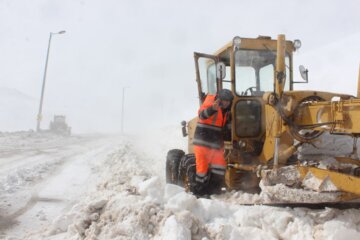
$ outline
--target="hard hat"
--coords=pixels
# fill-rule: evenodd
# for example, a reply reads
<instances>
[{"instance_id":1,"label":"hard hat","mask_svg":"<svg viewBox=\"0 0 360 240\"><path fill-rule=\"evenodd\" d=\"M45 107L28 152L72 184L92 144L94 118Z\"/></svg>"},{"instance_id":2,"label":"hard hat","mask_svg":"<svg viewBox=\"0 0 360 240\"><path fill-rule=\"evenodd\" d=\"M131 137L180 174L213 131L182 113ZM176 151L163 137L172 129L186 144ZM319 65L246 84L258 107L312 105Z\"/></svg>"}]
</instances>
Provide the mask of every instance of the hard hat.
<instances>
[{"instance_id":1,"label":"hard hat","mask_svg":"<svg viewBox=\"0 0 360 240\"><path fill-rule=\"evenodd\" d=\"M218 92L218 97L220 100L231 101L232 101L234 97L232 92L230 90L226 89L223 89Z\"/></svg>"}]
</instances>

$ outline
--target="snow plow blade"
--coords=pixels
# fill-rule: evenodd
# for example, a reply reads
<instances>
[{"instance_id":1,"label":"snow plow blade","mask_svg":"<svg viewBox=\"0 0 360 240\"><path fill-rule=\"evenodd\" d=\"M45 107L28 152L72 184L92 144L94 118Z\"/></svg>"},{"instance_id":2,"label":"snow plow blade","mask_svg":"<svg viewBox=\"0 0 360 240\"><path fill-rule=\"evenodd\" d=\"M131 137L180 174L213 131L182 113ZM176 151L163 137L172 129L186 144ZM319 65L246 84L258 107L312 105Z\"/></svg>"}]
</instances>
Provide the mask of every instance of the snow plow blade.
<instances>
[{"instance_id":1,"label":"snow plow blade","mask_svg":"<svg viewBox=\"0 0 360 240\"><path fill-rule=\"evenodd\" d=\"M302 180L306 175L310 173L317 178L323 181L329 180L330 181L341 191L348 193L351 193L357 195L357 197L360 197L360 178L356 176L346 174L333 171L329 170L321 169L313 167L309 167L299 166L298 169L301 175ZM348 198L348 196L345 197Z\"/></svg>"},{"instance_id":2,"label":"snow plow blade","mask_svg":"<svg viewBox=\"0 0 360 240\"><path fill-rule=\"evenodd\" d=\"M357 203L358 199L360 203L360 177L351 174L348 169L323 169L311 166L306 166L296 165L294 166L287 166L269 170L263 170L261 174L262 178L262 188L272 196L274 202L289 203L292 205L296 205L297 203L306 205L316 204L314 205L323 204L326 206L332 205L337 206L336 202L340 205ZM296 191L299 191L297 195Z\"/></svg>"}]
</instances>

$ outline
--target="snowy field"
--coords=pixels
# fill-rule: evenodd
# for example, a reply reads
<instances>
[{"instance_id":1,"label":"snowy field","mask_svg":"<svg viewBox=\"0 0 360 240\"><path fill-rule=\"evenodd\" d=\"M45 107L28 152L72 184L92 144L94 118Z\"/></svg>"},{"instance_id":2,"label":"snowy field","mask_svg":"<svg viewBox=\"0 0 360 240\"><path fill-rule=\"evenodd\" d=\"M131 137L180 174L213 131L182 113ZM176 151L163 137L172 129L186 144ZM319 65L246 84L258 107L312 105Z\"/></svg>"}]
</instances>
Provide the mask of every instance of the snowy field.
<instances>
[{"instance_id":1,"label":"snowy field","mask_svg":"<svg viewBox=\"0 0 360 240\"><path fill-rule=\"evenodd\" d=\"M147 132L140 136L115 136L89 135L73 136L68 138L49 135L38 135L32 132L0 133L0 239L46 239L50 240L69 239L210 239L360 239L360 210L353 209L343 210L327 208L323 210L312 210L304 208L280 208L264 206L240 206L238 202L257 202L264 197L263 195L234 192L212 197L212 199L196 199L193 195L186 193L179 187L165 184L165 158L168 150L174 148L186 149L186 138L182 138L180 128L168 127L157 131ZM348 145L334 142L334 149L327 149L327 153L343 151L349 152Z\"/></svg>"}]
</instances>

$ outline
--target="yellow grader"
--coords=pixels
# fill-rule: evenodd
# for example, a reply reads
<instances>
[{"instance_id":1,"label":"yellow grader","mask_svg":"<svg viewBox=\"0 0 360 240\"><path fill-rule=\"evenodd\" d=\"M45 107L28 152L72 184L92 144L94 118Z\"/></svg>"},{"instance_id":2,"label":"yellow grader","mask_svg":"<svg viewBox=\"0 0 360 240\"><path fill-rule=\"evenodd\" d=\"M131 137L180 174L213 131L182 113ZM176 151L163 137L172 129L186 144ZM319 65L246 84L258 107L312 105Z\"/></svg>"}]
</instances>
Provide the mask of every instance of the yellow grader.
<instances>
[{"instance_id":1,"label":"yellow grader","mask_svg":"<svg viewBox=\"0 0 360 240\"><path fill-rule=\"evenodd\" d=\"M277 39L261 35L257 38L244 38L236 37L213 55L198 53L194 52L199 99L201 105L207 94L214 94L221 89L230 89L235 96L231 107L232 125L225 130L225 138L224 155L227 165L225 179L227 190L260 191L259 183L265 186L273 186L280 184L290 189L300 189L314 192L318 194L334 194L334 198L320 198L310 202L314 203L323 202L341 202L356 201L360 196L360 163L357 153L357 139L360 135L360 106L359 89L357 97L345 94L316 91L294 91L294 85L308 82L308 71L303 66L299 67L302 81L294 81L293 74L293 54L301 45L300 40L286 41L284 35L278 35ZM189 189L189 173L194 172L195 162L192 142L198 118L196 117L187 122L183 121L183 135L188 137L188 154L178 149L173 149L168 152L166 166L166 182L179 185ZM316 145L317 140L325 133L333 135L346 135L353 139L353 152L347 156L337 156L332 164L325 165L315 160L298 159L298 148L305 145ZM316 180L316 189L307 188L305 182L311 180ZM360 71L359 73L358 86L360 81Z\"/></svg>"}]
</instances>

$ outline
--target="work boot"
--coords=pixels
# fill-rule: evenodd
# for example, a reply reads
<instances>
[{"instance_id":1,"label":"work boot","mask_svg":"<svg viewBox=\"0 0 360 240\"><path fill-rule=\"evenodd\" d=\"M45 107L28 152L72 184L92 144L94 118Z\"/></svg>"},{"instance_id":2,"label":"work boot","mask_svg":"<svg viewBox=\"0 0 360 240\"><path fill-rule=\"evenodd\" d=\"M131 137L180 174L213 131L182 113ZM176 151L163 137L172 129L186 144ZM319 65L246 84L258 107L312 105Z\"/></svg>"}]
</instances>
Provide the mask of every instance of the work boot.
<instances>
[{"instance_id":1,"label":"work boot","mask_svg":"<svg viewBox=\"0 0 360 240\"><path fill-rule=\"evenodd\" d=\"M208 182L200 183L202 182L193 181L195 182L191 183L191 187L190 189L191 191L197 198L204 197L206 198L206 195L208 196L207 198L209 198L208 187Z\"/></svg>"},{"instance_id":2,"label":"work boot","mask_svg":"<svg viewBox=\"0 0 360 240\"><path fill-rule=\"evenodd\" d=\"M209 182L207 186L206 192L211 195L214 194L221 194L223 193L222 188L226 187L225 186L225 182L224 175L214 174L216 173L211 173Z\"/></svg>"}]
</instances>

